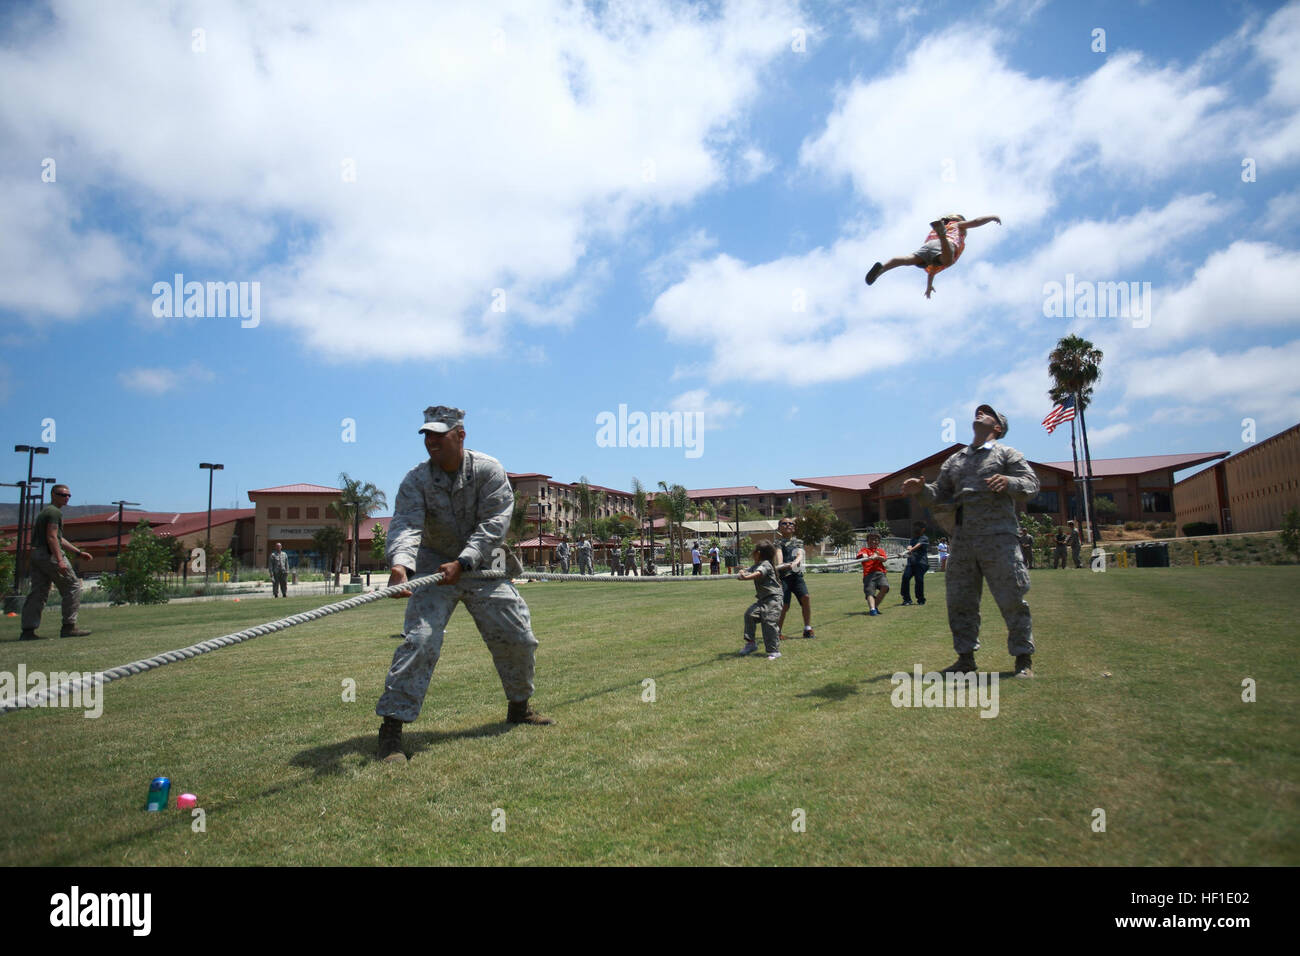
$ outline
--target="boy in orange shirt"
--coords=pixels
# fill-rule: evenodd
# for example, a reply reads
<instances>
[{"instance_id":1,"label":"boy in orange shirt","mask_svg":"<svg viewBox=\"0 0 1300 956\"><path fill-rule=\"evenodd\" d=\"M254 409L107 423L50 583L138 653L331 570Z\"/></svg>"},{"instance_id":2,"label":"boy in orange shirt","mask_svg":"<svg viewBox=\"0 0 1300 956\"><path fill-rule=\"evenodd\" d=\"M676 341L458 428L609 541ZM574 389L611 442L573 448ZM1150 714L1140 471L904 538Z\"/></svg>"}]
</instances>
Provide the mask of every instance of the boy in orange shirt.
<instances>
[{"instance_id":1,"label":"boy in orange shirt","mask_svg":"<svg viewBox=\"0 0 1300 956\"><path fill-rule=\"evenodd\" d=\"M887 263L876 262L865 277L866 284L871 285L885 272L901 266L911 265L923 268L927 274L927 284L924 295L928 300L934 290L933 277L956 262L964 250L966 231L992 222L1002 223L998 216L987 216L968 221L960 214L950 214L930 223L931 229L923 246L910 256L901 256L890 259Z\"/></svg>"},{"instance_id":2,"label":"boy in orange shirt","mask_svg":"<svg viewBox=\"0 0 1300 956\"><path fill-rule=\"evenodd\" d=\"M869 608L869 616L878 616L881 612L878 605L888 593L890 589L886 581L886 572L885 561L887 554L884 549L879 548L880 536L874 532L867 536L866 546L858 551L856 558L863 559L863 584L864 592Z\"/></svg>"}]
</instances>

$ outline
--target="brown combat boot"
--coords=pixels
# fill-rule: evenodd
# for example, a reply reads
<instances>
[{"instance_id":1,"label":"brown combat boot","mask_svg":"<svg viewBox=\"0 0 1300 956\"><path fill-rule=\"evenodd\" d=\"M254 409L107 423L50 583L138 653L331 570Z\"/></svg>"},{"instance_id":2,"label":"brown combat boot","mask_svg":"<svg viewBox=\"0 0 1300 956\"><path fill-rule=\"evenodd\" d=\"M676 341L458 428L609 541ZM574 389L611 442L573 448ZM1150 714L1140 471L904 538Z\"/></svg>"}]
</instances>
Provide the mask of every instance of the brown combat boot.
<instances>
[{"instance_id":1,"label":"brown combat boot","mask_svg":"<svg viewBox=\"0 0 1300 956\"><path fill-rule=\"evenodd\" d=\"M36 633L35 629L23 629L20 636L19 640L24 641L41 639L40 635Z\"/></svg>"},{"instance_id":2,"label":"brown combat boot","mask_svg":"<svg viewBox=\"0 0 1300 956\"><path fill-rule=\"evenodd\" d=\"M973 652L959 654L957 660L951 665L940 672L961 674L977 672L977 668Z\"/></svg>"},{"instance_id":3,"label":"brown combat boot","mask_svg":"<svg viewBox=\"0 0 1300 956\"><path fill-rule=\"evenodd\" d=\"M62 627L60 634L61 638L89 636L92 632L90 630L80 629L75 626L72 627Z\"/></svg>"},{"instance_id":4,"label":"brown combat boot","mask_svg":"<svg viewBox=\"0 0 1300 956\"><path fill-rule=\"evenodd\" d=\"M1017 678L1034 678L1034 673L1032 667L1032 657L1028 654L1021 654L1016 656L1014 676Z\"/></svg>"},{"instance_id":5,"label":"brown combat boot","mask_svg":"<svg viewBox=\"0 0 1300 956\"><path fill-rule=\"evenodd\" d=\"M506 721L513 724L552 725L556 722L552 719L541 715L532 710L527 699L523 701L509 701Z\"/></svg>"},{"instance_id":6,"label":"brown combat boot","mask_svg":"<svg viewBox=\"0 0 1300 956\"><path fill-rule=\"evenodd\" d=\"M383 762L392 763L405 763L408 759L402 748L401 741L403 722L393 717L385 717L379 732L379 741L376 759Z\"/></svg>"}]
</instances>

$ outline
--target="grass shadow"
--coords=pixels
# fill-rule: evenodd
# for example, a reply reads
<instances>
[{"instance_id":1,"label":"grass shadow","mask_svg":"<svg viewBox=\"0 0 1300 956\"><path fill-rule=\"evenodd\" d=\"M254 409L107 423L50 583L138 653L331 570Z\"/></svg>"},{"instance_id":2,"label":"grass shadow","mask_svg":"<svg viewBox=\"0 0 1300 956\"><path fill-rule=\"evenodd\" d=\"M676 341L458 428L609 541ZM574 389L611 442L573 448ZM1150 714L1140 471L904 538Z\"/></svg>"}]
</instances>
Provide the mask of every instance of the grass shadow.
<instances>
[{"instance_id":1,"label":"grass shadow","mask_svg":"<svg viewBox=\"0 0 1300 956\"><path fill-rule=\"evenodd\" d=\"M843 701L859 692L857 685L833 682L795 696L799 698L818 698L830 702L839 702Z\"/></svg>"},{"instance_id":2,"label":"grass shadow","mask_svg":"<svg viewBox=\"0 0 1300 956\"><path fill-rule=\"evenodd\" d=\"M343 774L347 770L343 765L344 758L355 753L368 759L373 758L378 746L376 733L303 750L290 759L289 765L311 770L314 778ZM404 749L410 754L422 752L447 741L462 739L474 739L498 736L508 732L515 726L503 720L460 730L407 732L403 734Z\"/></svg>"}]
</instances>

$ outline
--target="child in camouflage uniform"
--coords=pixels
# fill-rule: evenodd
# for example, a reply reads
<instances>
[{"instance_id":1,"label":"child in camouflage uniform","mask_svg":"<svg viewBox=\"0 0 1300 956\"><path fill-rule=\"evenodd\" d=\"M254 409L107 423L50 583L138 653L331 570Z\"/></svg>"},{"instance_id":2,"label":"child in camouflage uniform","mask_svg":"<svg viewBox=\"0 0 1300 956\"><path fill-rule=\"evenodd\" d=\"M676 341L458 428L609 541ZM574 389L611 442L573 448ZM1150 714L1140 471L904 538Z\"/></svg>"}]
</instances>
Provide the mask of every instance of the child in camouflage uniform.
<instances>
[{"instance_id":1,"label":"child in camouflage uniform","mask_svg":"<svg viewBox=\"0 0 1300 956\"><path fill-rule=\"evenodd\" d=\"M770 661L781 657L779 646L779 620L782 608L783 587L776 573L786 565L776 565L777 555L775 546L771 543L764 543L756 547L752 556L754 564L749 571L740 573L739 580L754 580L756 600L744 613L744 627L745 643L740 652L742 656L754 653L757 649L755 638L756 625L761 624L765 650Z\"/></svg>"}]
</instances>

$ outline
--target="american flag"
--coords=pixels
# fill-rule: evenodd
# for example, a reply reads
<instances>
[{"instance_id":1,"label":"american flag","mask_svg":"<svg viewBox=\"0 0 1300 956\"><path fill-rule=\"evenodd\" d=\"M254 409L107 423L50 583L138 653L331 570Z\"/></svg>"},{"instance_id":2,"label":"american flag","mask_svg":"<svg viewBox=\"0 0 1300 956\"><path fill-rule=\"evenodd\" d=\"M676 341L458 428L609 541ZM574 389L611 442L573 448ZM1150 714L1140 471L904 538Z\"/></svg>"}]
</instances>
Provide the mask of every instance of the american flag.
<instances>
[{"instance_id":1,"label":"american flag","mask_svg":"<svg viewBox=\"0 0 1300 956\"><path fill-rule=\"evenodd\" d=\"M1058 426L1075 418L1075 407L1074 396L1070 395L1061 403L1056 405L1045 418L1042 423L1050 435Z\"/></svg>"}]
</instances>

